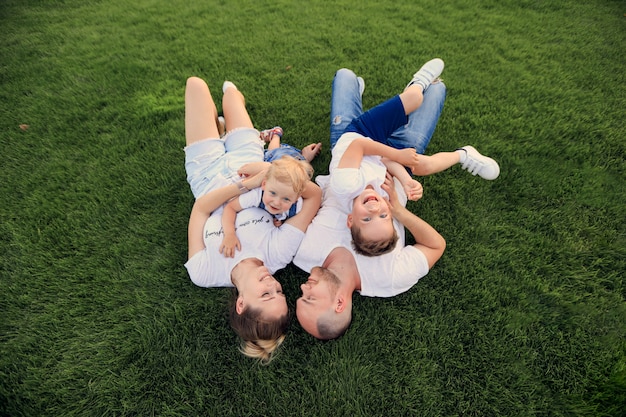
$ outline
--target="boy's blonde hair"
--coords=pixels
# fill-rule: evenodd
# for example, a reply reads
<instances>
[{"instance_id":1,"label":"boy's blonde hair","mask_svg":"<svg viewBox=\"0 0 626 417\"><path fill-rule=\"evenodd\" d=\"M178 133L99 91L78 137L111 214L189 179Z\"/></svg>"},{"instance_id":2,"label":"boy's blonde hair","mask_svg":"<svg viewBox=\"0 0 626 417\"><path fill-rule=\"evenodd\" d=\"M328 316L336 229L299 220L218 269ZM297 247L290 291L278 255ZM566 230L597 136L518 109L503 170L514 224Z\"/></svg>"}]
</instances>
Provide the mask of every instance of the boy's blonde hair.
<instances>
[{"instance_id":1,"label":"boy's blonde hair","mask_svg":"<svg viewBox=\"0 0 626 417\"><path fill-rule=\"evenodd\" d=\"M299 160L286 155L270 163L271 165L266 175L265 180L274 179L279 182L291 185L299 197L302 194L307 184L312 178L314 171L312 166L306 160Z\"/></svg>"}]
</instances>

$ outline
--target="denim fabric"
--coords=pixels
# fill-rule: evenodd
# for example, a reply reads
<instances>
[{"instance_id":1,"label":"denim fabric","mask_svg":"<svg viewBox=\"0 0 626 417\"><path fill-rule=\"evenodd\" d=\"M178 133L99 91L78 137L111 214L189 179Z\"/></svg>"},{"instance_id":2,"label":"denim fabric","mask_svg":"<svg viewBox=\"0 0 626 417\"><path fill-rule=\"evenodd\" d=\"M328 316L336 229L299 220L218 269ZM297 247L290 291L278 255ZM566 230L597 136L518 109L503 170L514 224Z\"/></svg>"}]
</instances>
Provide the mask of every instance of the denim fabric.
<instances>
[{"instance_id":1,"label":"denim fabric","mask_svg":"<svg viewBox=\"0 0 626 417\"><path fill-rule=\"evenodd\" d=\"M396 130L384 141L379 138L372 138L400 150L407 147L414 147L418 153L423 154L434 132L438 120L441 114L446 96L446 88L444 82L438 82L430 85L424 94L423 104L415 111L408 116L408 122ZM362 90L364 86L363 80L350 70L344 68L337 71L333 80L332 89L330 120L330 137L331 149L353 120L363 114L362 103Z\"/></svg>"}]
</instances>

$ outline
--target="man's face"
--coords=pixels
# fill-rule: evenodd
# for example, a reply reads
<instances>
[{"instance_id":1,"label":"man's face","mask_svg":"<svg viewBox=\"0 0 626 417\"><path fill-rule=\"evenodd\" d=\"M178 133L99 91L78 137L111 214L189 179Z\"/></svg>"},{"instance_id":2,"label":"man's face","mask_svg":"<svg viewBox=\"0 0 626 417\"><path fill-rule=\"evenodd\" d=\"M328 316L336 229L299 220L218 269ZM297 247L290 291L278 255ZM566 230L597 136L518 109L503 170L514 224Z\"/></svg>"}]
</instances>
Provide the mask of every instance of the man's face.
<instances>
[{"instance_id":1,"label":"man's face","mask_svg":"<svg viewBox=\"0 0 626 417\"><path fill-rule=\"evenodd\" d=\"M313 268L307 281L301 285L302 296L296 301L296 315L301 326L310 334L319 338L317 323L320 316L334 307L334 299L337 292L338 283L330 281L327 276L323 274L319 268Z\"/></svg>"}]
</instances>

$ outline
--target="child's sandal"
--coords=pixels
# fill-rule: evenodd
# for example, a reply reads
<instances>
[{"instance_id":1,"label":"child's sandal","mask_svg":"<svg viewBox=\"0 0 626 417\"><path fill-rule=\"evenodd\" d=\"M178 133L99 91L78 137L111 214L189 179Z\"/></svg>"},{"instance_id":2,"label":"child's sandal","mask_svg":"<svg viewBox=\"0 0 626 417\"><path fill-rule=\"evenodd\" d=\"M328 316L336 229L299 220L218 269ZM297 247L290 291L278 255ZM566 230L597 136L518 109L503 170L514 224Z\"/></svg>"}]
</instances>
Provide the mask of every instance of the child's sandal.
<instances>
[{"instance_id":1,"label":"child's sandal","mask_svg":"<svg viewBox=\"0 0 626 417\"><path fill-rule=\"evenodd\" d=\"M274 135L275 135L282 139L283 134L283 130L281 127L277 126L273 128L265 130L261 132L260 133L260 137L263 142L268 143L269 143Z\"/></svg>"}]
</instances>

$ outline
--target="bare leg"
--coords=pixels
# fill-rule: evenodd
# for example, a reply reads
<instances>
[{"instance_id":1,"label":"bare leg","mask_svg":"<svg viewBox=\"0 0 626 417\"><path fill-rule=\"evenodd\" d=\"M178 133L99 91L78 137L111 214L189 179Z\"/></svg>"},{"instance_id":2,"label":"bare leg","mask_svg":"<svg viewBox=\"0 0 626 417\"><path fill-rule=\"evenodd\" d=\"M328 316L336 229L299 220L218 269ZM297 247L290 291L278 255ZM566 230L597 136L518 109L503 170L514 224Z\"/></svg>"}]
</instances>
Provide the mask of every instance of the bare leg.
<instances>
[{"instance_id":1,"label":"bare leg","mask_svg":"<svg viewBox=\"0 0 626 417\"><path fill-rule=\"evenodd\" d=\"M189 145L195 142L205 139L219 139L219 134L217 126L217 109L210 92L208 86L205 81L197 77L191 77L187 80L185 94L185 124L186 144Z\"/></svg>"},{"instance_id":2,"label":"bare leg","mask_svg":"<svg viewBox=\"0 0 626 417\"><path fill-rule=\"evenodd\" d=\"M421 105L424 99L423 94L423 89L421 85L417 84L413 84L406 88L404 92L399 95L402 102L405 110L405 114L408 115L418 109Z\"/></svg>"},{"instance_id":3,"label":"bare leg","mask_svg":"<svg viewBox=\"0 0 626 417\"><path fill-rule=\"evenodd\" d=\"M279 135L273 134L267 146L267 149L270 150L276 149L280 147L281 138Z\"/></svg>"},{"instance_id":4,"label":"bare leg","mask_svg":"<svg viewBox=\"0 0 626 417\"><path fill-rule=\"evenodd\" d=\"M440 152L430 156L423 155L419 156L419 162L413 171L413 174L419 176L425 176L437 173L446 170L460 161L460 156L459 152L454 151L452 152Z\"/></svg>"},{"instance_id":5,"label":"bare leg","mask_svg":"<svg viewBox=\"0 0 626 417\"><path fill-rule=\"evenodd\" d=\"M226 126L226 132L238 128L243 127L254 128L252 122L245 106L245 99L242 93L235 87L232 86L225 89L222 104Z\"/></svg>"}]
</instances>

